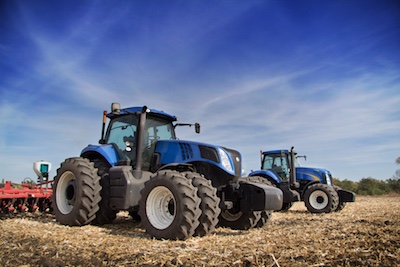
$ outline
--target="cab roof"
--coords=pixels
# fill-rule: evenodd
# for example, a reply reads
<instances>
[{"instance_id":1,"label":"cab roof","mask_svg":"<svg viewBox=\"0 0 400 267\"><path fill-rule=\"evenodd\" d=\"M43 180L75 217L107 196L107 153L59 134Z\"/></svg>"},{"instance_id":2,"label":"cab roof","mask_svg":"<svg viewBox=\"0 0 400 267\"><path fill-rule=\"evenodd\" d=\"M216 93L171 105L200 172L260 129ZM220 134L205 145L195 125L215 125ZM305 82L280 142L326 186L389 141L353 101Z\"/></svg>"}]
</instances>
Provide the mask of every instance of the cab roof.
<instances>
[{"instance_id":1,"label":"cab roof","mask_svg":"<svg viewBox=\"0 0 400 267\"><path fill-rule=\"evenodd\" d=\"M275 154L281 154L282 152L285 153L289 153L289 150L271 150L269 151L265 151L261 152L264 154L262 155Z\"/></svg>"},{"instance_id":2,"label":"cab roof","mask_svg":"<svg viewBox=\"0 0 400 267\"><path fill-rule=\"evenodd\" d=\"M148 109L149 111L148 113L158 117L172 121L177 121L178 119L177 117L164 112L165 111L161 111L154 109ZM144 107L130 107L126 108L121 108L119 115L125 115L131 113L138 113L142 112L143 108ZM111 119L116 117L119 116L112 113L108 113L107 116L107 117Z\"/></svg>"}]
</instances>

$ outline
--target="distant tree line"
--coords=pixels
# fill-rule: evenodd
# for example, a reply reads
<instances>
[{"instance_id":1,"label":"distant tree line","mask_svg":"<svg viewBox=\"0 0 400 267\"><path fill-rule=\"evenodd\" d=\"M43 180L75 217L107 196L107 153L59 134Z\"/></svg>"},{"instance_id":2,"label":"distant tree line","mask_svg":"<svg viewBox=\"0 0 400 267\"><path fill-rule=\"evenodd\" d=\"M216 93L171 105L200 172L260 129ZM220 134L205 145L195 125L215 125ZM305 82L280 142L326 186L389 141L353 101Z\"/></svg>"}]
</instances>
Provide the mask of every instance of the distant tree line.
<instances>
[{"instance_id":1,"label":"distant tree line","mask_svg":"<svg viewBox=\"0 0 400 267\"><path fill-rule=\"evenodd\" d=\"M339 186L344 189L352 191L359 195L382 195L392 193L400 193L400 169L398 169L393 176L393 177L384 181L375 179L371 177L366 178L362 178L359 182L354 182L346 179L342 181L336 178L333 178L333 184ZM395 162L400 165L400 157L398 157Z\"/></svg>"}]
</instances>

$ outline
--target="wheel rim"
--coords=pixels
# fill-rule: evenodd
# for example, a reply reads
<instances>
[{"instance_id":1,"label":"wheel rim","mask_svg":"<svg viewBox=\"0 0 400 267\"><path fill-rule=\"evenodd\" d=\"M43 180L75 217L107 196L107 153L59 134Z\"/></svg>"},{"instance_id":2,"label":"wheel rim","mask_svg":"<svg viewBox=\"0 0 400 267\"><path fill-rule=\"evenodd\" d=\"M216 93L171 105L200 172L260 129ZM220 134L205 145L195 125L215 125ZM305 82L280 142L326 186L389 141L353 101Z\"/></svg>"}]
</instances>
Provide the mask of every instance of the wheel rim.
<instances>
[{"instance_id":1,"label":"wheel rim","mask_svg":"<svg viewBox=\"0 0 400 267\"><path fill-rule=\"evenodd\" d=\"M233 222L238 220L243 214L244 213L240 211L236 213L231 213L231 212L227 210L222 212L221 211L221 215L226 221L230 221Z\"/></svg>"},{"instance_id":2,"label":"wheel rim","mask_svg":"<svg viewBox=\"0 0 400 267\"><path fill-rule=\"evenodd\" d=\"M328 195L324 192L320 190L319 190L312 192L309 197L309 202L311 206L315 209L320 210L325 208L328 204Z\"/></svg>"},{"instance_id":3,"label":"wheel rim","mask_svg":"<svg viewBox=\"0 0 400 267\"><path fill-rule=\"evenodd\" d=\"M76 189L76 183L75 176L72 172L68 171L67 171L63 173L59 179L57 186L56 193L56 202L58 210L63 214L69 214L72 210L74 206L75 195Z\"/></svg>"},{"instance_id":4,"label":"wheel rim","mask_svg":"<svg viewBox=\"0 0 400 267\"><path fill-rule=\"evenodd\" d=\"M176 202L173 193L166 187L162 186L158 186L152 190L148 196L146 203L146 211L149 222L156 228L161 230L165 229L171 225L175 217L176 211Z\"/></svg>"}]
</instances>

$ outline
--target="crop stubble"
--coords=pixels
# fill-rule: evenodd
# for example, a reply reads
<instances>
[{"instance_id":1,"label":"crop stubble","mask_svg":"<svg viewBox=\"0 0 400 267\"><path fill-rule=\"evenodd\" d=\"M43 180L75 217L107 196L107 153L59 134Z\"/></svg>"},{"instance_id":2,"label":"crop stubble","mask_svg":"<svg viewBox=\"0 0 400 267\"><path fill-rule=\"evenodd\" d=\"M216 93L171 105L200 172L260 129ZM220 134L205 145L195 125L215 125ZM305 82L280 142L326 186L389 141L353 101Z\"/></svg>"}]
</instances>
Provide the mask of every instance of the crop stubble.
<instances>
[{"instance_id":1,"label":"crop stubble","mask_svg":"<svg viewBox=\"0 0 400 267\"><path fill-rule=\"evenodd\" d=\"M309 214L302 203L296 203L288 213L275 212L270 222L264 228L241 231L219 228L212 234L205 237L194 237L184 241L155 240L148 236L139 225L131 220L127 213L119 213L116 221L112 224L100 227L90 225L82 227L70 227L57 224L53 216L48 214L36 214L9 218L2 216L0 222L0 266L154 266L311 266L400 266L400 195L381 197L357 197L356 203L349 203L342 212L327 214Z\"/></svg>"}]
</instances>

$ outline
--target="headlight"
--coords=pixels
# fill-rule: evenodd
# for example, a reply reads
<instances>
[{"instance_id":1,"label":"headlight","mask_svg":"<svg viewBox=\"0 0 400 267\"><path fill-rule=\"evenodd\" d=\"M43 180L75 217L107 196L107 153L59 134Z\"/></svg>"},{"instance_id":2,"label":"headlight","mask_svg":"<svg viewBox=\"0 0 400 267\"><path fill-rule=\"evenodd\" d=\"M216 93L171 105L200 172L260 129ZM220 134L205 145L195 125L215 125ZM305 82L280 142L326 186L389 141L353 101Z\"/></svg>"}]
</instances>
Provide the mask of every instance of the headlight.
<instances>
[{"instance_id":1,"label":"headlight","mask_svg":"<svg viewBox=\"0 0 400 267\"><path fill-rule=\"evenodd\" d=\"M222 164L228 171L233 172L233 168L231 162L227 153L223 149L219 148L218 150L219 152L219 156L220 154Z\"/></svg>"},{"instance_id":2,"label":"headlight","mask_svg":"<svg viewBox=\"0 0 400 267\"><path fill-rule=\"evenodd\" d=\"M326 178L326 182L328 186L329 184L331 187L332 183L331 178L329 174L330 173L325 173Z\"/></svg>"}]
</instances>

